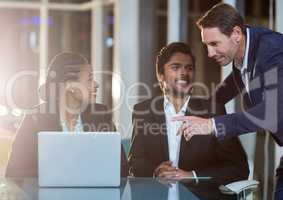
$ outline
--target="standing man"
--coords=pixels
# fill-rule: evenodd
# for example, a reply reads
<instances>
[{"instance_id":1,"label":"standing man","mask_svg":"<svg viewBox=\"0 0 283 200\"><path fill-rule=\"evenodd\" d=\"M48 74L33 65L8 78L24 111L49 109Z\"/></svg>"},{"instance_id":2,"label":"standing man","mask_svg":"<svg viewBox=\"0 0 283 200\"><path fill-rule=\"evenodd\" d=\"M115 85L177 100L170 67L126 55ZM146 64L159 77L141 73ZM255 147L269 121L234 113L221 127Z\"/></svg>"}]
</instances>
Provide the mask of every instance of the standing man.
<instances>
[{"instance_id":1,"label":"standing man","mask_svg":"<svg viewBox=\"0 0 283 200\"><path fill-rule=\"evenodd\" d=\"M177 180L190 177L205 176L213 177L220 184L224 184L238 180L247 179L249 172L245 153L238 139L234 138L220 142L214 137L209 135L203 136L196 136L190 142L186 142L184 137L177 134L177 130L181 126L182 122L172 122L172 117L176 116L195 115L205 117L210 117L214 115L211 111L206 100L193 97L191 91L195 75L195 60L189 46L180 42L176 42L168 45L161 49L156 60L156 73L162 92L162 94L149 99L135 105L133 115L133 126L132 143L129 157L130 169L130 174L142 177L158 177ZM226 113L223 105L216 108L217 115Z\"/></svg>"},{"instance_id":2,"label":"standing man","mask_svg":"<svg viewBox=\"0 0 283 200\"><path fill-rule=\"evenodd\" d=\"M207 47L209 57L214 59L220 66L225 66L232 62L233 64L233 71L224 81L217 90L214 97L217 102L225 103L234 98L239 92L243 94L244 101L248 108L241 112L209 118L189 117L178 117L173 120L187 121L179 130L188 140L195 135L202 135L213 134L218 138L231 137L246 133L263 130L270 131L277 144L283 146L283 43L283 35L279 33L264 28L245 26L243 18L240 15L233 7L227 4L220 3L211 8L205 15L198 20L197 24L201 32L202 41ZM275 200L283 196L283 158L277 171L277 186L275 194Z\"/></svg>"}]
</instances>

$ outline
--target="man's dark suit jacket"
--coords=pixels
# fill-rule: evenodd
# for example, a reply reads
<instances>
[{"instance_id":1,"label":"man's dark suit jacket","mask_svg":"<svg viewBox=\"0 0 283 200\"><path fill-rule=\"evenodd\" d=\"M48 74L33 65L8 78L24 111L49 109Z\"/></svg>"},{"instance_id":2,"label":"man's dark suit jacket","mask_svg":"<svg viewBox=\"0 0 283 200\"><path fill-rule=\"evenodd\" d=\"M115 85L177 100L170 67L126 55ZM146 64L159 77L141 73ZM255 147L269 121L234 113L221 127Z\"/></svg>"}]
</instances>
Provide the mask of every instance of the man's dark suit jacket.
<instances>
[{"instance_id":1,"label":"man's dark suit jacket","mask_svg":"<svg viewBox=\"0 0 283 200\"><path fill-rule=\"evenodd\" d=\"M244 89L245 87L242 81L240 72L234 66L232 72L218 88L215 94L217 101L224 104L231 100L238 94L242 92L244 101L247 108L244 112L239 112L228 115L219 116L214 118L217 130L219 129L218 123L221 127L225 126L225 131L219 134L219 138L229 137L245 133L266 130L270 131L272 136L279 146L283 146L283 35L265 28L253 27L248 27L250 30L250 44L248 56L248 62L247 71L249 75L249 82L250 88L255 88L249 90L249 96ZM283 177L283 157L281 157L280 165L277 171L277 176ZM260 120L254 120L254 118L258 119Z\"/></svg>"},{"instance_id":2,"label":"man's dark suit jacket","mask_svg":"<svg viewBox=\"0 0 283 200\"><path fill-rule=\"evenodd\" d=\"M244 101L248 109L243 112L239 112L228 115L215 117L216 128L219 129L218 123L225 126L225 131L220 132L219 136L233 136L245 133L259 131L264 129L272 132L272 135L276 142L281 146L283 145L283 35L264 28L252 27L248 27L250 31L250 43L248 57L248 64L247 69L250 88L249 95L245 94L244 97ZM217 90L216 95L217 101L225 104L232 99L245 88L241 78L240 71L234 67L232 72L224 81ZM255 117L258 121L254 119Z\"/></svg>"},{"instance_id":3,"label":"man's dark suit jacket","mask_svg":"<svg viewBox=\"0 0 283 200\"><path fill-rule=\"evenodd\" d=\"M42 108L47 104L42 104L36 108L37 114L27 115L23 119L14 139L6 171L5 176L10 177L34 177L38 176L38 171L37 142L37 133L41 131L62 131L59 114L43 114L39 113L41 108ZM114 131L115 127L112 122L110 114L107 114L107 110L105 105L100 104L93 104L88 106L86 110L81 115L83 126L84 131ZM121 162L121 176L127 176L128 172L127 160L126 159L123 148L122 147Z\"/></svg>"},{"instance_id":4,"label":"man's dark suit jacket","mask_svg":"<svg viewBox=\"0 0 283 200\"><path fill-rule=\"evenodd\" d=\"M188 171L195 170L197 176L211 176L221 183L228 183L236 180L247 179L249 172L246 155L237 137L235 138L226 140L221 143L213 136L206 135L201 136L194 136L187 142L182 135L181 141L179 163L179 168ZM129 160L130 172L135 176L148 177L152 177L155 169L164 161L169 161L167 134L166 131L166 120L163 105L165 99L161 96L153 98L154 99L147 100L134 106L133 121L133 128L132 143L129 156ZM211 110L208 101L201 99L191 98L188 105L188 109L186 115L193 115L205 117L211 116ZM225 111L224 107L218 107L215 112L219 112L221 111L222 115Z\"/></svg>"}]
</instances>

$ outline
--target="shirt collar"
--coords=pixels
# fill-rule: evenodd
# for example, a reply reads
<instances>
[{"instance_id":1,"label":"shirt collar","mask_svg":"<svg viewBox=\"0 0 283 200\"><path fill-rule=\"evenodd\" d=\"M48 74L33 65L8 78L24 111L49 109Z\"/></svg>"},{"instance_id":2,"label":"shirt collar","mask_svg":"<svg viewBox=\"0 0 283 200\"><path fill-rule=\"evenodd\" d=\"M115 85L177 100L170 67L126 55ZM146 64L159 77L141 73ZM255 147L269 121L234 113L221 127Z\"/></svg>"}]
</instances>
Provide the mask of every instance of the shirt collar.
<instances>
[{"instance_id":1,"label":"shirt collar","mask_svg":"<svg viewBox=\"0 0 283 200\"><path fill-rule=\"evenodd\" d=\"M248 28L246 28L246 45L244 57L242 66L238 67L234 66L242 72L243 71L246 69L247 69L248 61L248 56L250 44L250 29Z\"/></svg>"},{"instance_id":2,"label":"shirt collar","mask_svg":"<svg viewBox=\"0 0 283 200\"><path fill-rule=\"evenodd\" d=\"M164 111L171 103L166 95L164 95Z\"/></svg>"},{"instance_id":3,"label":"shirt collar","mask_svg":"<svg viewBox=\"0 0 283 200\"><path fill-rule=\"evenodd\" d=\"M246 43L245 56L244 54L243 68L247 68L248 64L248 56L250 44L250 31L248 27L246 31L247 33Z\"/></svg>"},{"instance_id":4,"label":"shirt collar","mask_svg":"<svg viewBox=\"0 0 283 200\"><path fill-rule=\"evenodd\" d=\"M185 114L187 110L187 108L190 98L190 96L188 96L187 99L183 105L180 111L178 112L181 113ZM167 110L169 106L173 106L173 105L170 101L168 97L165 95L164 96L164 110Z\"/></svg>"},{"instance_id":5,"label":"shirt collar","mask_svg":"<svg viewBox=\"0 0 283 200\"><path fill-rule=\"evenodd\" d=\"M83 132L83 126L81 116L79 115L76 121L76 126L75 124L74 132ZM63 121L62 120L61 124L63 132L69 132L69 130L65 122Z\"/></svg>"}]
</instances>

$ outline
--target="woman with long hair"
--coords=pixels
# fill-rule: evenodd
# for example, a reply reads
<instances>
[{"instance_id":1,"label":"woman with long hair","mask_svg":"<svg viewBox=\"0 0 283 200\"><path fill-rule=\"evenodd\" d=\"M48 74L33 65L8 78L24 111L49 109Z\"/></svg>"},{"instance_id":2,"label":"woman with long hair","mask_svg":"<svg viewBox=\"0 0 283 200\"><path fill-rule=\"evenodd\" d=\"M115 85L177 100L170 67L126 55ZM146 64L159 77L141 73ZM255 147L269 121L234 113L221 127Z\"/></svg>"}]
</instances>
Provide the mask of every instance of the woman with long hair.
<instances>
[{"instance_id":1,"label":"woman with long hair","mask_svg":"<svg viewBox=\"0 0 283 200\"><path fill-rule=\"evenodd\" d=\"M52 60L48 68L47 77L44 85L41 86L39 91L42 103L34 107L33 112L26 113L23 119L14 139L5 175L9 177L34 177L38 175L37 140L37 133L41 131L63 131L71 134L72 133L102 131L115 131L115 127L111 119L111 113L107 110L106 105L95 103L98 85L94 80L92 68L87 59L83 56L75 53L68 52L64 52L55 56ZM127 168L127 162L122 146L121 163L121 175L126 176L128 171Z\"/></svg>"}]
</instances>

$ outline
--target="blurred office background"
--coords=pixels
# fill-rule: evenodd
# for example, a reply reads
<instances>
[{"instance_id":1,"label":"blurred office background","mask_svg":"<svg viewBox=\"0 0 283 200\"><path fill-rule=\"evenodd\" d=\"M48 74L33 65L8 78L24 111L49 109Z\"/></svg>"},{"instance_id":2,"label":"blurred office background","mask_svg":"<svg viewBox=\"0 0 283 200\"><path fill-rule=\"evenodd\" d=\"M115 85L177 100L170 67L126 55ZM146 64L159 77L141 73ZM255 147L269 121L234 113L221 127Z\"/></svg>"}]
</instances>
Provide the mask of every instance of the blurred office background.
<instances>
[{"instance_id":1,"label":"blurred office background","mask_svg":"<svg viewBox=\"0 0 283 200\"><path fill-rule=\"evenodd\" d=\"M131 108L137 102L153 95L158 91L158 85L156 80L154 63L156 54L162 46L174 41L182 41L190 44L197 59L196 74L196 81L203 82L211 92L230 71L231 67L221 68L207 58L206 48L201 44L200 34L195 24L196 20L207 10L217 3L222 2L218 0L80 0L0 0L0 96L0 174L3 174L12 139L23 115L24 110L31 108L38 103L37 87L44 81L47 66L51 58L59 52L64 51L72 51L81 53L87 56L96 72L95 77L100 86L97 101L105 104L113 110L113 119L124 139L131 138ZM241 140L247 151L252 172L251 177L255 176L263 182L262 187L268 193L273 186L273 174L283 150L273 143L267 134L253 134L241 136ZM279 12L283 7L283 1L279 0L226 0L224 1L238 8L246 20L247 24L268 27L283 33L283 14ZM240 99L226 105L229 113L239 109ZM199 89L199 93L205 95L205 91Z\"/></svg>"}]
</instances>

